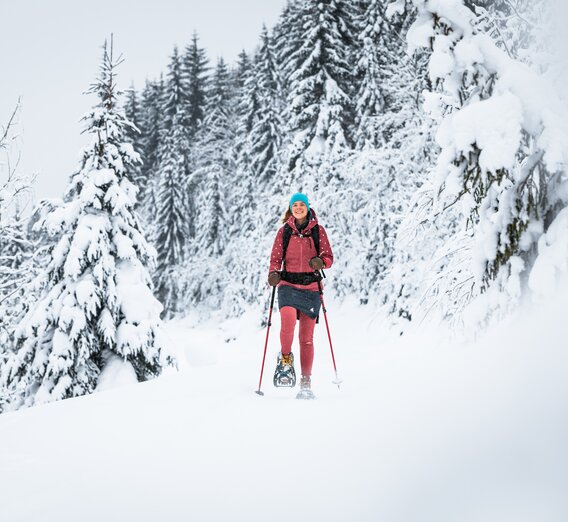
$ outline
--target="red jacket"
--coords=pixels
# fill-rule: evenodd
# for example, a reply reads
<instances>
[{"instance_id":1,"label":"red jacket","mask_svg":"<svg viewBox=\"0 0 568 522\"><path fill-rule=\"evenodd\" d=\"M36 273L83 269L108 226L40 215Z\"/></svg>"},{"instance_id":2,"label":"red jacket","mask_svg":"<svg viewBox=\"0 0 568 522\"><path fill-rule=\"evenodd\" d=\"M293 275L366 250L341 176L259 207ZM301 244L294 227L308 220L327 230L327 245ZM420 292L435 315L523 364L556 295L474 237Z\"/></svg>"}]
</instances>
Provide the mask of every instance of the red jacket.
<instances>
[{"instance_id":1,"label":"red jacket","mask_svg":"<svg viewBox=\"0 0 568 522\"><path fill-rule=\"evenodd\" d=\"M290 238L286 253L285 266L287 272L313 272L313 270L309 265L309 260L314 257L318 256L323 260L324 268L331 268L333 261L333 255L326 232L320 224L319 229L320 252L316 252L314 242L311 236L311 232L314 226L318 224L317 218L313 209L311 212L311 218L307 226L299 234L293 215L288 219L287 224L291 227L293 232ZM282 270L283 266L282 252L283 248L283 236L284 226L282 226L277 233L271 253L269 273ZM306 285L297 285L282 281L278 285L286 285L305 290L318 291L318 286L316 282Z\"/></svg>"}]
</instances>

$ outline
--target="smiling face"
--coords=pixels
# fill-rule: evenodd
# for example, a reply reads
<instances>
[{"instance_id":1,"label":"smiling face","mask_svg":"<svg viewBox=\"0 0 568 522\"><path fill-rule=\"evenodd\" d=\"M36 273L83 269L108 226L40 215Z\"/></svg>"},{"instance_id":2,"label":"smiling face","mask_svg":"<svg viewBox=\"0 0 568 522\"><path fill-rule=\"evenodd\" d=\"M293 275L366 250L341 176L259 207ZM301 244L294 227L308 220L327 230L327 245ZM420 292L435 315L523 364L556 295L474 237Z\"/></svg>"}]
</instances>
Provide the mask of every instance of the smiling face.
<instances>
[{"instance_id":1,"label":"smiling face","mask_svg":"<svg viewBox=\"0 0 568 522\"><path fill-rule=\"evenodd\" d=\"M298 222L302 223L307 218L308 212L306 205L302 201L297 201L293 203L291 210L294 217Z\"/></svg>"}]
</instances>

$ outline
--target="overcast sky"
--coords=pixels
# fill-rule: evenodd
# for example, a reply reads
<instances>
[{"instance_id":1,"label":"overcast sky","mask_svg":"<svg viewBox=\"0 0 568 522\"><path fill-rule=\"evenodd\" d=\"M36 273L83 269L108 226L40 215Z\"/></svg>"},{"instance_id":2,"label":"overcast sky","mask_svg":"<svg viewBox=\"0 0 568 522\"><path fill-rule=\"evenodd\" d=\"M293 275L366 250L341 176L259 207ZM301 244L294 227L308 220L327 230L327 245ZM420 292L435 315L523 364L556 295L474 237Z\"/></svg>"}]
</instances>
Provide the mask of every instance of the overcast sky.
<instances>
[{"instance_id":1,"label":"overcast sky","mask_svg":"<svg viewBox=\"0 0 568 522\"><path fill-rule=\"evenodd\" d=\"M5 125L19 97L23 100L19 118L17 147L21 155L20 174L37 173L36 198L61 197L70 174L77 166L79 152L85 141L79 121L96 100L83 94L97 74L102 43L113 32L116 52L123 53L126 60L119 68L119 88L128 88L133 81L138 90L147 78L154 78L165 70L174 45L182 47L188 43L194 30L198 32L201 44L213 61L221 55L232 64L242 49L249 51L255 47L263 23L272 28L286 0L96 0L0 0L0 125Z\"/></svg>"}]
</instances>

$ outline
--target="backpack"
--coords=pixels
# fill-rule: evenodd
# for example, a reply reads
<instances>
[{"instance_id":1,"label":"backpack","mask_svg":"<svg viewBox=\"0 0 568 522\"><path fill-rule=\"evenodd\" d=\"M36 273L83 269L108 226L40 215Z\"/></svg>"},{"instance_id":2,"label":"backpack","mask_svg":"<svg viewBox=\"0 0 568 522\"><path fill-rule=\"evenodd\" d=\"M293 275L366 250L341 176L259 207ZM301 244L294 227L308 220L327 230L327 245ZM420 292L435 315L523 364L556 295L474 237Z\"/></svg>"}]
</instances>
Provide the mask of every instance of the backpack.
<instances>
[{"instance_id":1,"label":"backpack","mask_svg":"<svg viewBox=\"0 0 568 522\"><path fill-rule=\"evenodd\" d=\"M301 273L291 273L286 271L285 257L291 236L293 235L293 228L287 223L285 223L283 232L282 257L284 267L280 274L283 280L293 284L307 285L321 280L325 275L322 270L318 273L311 272ZM320 246L319 225L317 225L311 229L311 235L316 251L316 255L319 255ZM300 233L298 237L304 237L304 234Z\"/></svg>"},{"instance_id":2,"label":"backpack","mask_svg":"<svg viewBox=\"0 0 568 522\"><path fill-rule=\"evenodd\" d=\"M285 264L285 257L288 246L289 245L290 239L293 234L293 230L291 226L287 222L284 226L283 234L282 253L282 259ZM316 251L316 256L319 255L320 247L319 224L315 224L317 225L311 229L311 236L313 240ZM305 237L301 232L298 237Z\"/></svg>"}]
</instances>

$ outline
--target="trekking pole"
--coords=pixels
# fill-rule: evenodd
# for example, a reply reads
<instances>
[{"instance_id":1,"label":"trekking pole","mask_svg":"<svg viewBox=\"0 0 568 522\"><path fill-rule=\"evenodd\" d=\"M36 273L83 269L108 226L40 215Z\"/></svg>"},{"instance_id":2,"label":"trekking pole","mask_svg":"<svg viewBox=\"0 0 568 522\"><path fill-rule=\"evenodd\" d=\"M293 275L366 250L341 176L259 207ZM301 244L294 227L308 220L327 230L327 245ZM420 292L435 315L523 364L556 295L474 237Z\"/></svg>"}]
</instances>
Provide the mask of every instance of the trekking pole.
<instances>
[{"instance_id":1,"label":"trekking pole","mask_svg":"<svg viewBox=\"0 0 568 522\"><path fill-rule=\"evenodd\" d=\"M335 359L334 354L328 320L327 318L326 309L324 302L323 295L323 291L321 283L321 279L326 276L321 269L321 276L317 278L318 287L326 326L330 347L331 353L335 374L335 380L332 382L337 385L339 390L342 381L339 378Z\"/></svg>"},{"instance_id":2,"label":"trekking pole","mask_svg":"<svg viewBox=\"0 0 568 522\"><path fill-rule=\"evenodd\" d=\"M261 396L265 395L261 390L261 386L263 375L264 368L267 349L269 334L271 324L271 320L276 290L276 286L274 286L272 292L268 321L264 351L261 370L258 388L259 389L254 392Z\"/></svg>"}]
</instances>

